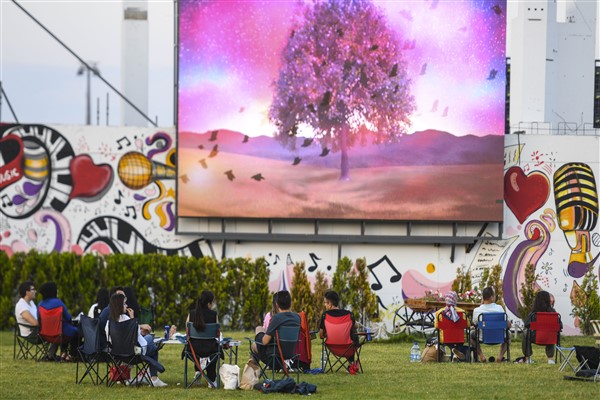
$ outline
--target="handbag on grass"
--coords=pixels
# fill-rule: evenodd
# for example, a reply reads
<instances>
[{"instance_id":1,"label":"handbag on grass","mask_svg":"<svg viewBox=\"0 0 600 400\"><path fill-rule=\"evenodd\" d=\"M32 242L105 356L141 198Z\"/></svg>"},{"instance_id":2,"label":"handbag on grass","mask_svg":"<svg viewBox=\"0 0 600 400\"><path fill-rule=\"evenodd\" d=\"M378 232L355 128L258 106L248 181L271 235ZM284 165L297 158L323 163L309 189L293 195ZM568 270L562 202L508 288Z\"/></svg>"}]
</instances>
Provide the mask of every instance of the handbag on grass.
<instances>
[{"instance_id":1,"label":"handbag on grass","mask_svg":"<svg viewBox=\"0 0 600 400\"><path fill-rule=\"evenodd\" d=\"M130 372L129 368L125 365L120 365L118 366L114 366L110 367L109 374L109 378L112 382L128 380L130 379Z\"/></svg>"}]
</instances>

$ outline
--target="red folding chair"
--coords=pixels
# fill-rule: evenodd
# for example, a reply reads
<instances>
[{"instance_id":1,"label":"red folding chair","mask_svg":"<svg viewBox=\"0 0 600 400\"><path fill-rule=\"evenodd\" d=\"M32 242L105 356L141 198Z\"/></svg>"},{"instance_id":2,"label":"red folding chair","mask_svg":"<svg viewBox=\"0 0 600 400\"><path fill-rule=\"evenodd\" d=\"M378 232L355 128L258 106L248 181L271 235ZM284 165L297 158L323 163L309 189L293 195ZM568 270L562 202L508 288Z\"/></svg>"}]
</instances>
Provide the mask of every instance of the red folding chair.
<instances>
[{"instance_id":1,"label":"red folding chair","mask_svg":"<svg viewBox=\"0 0 600 400\"><path fill-rule=\"evenodd\" d=\"M324 372L336 372L345 367L349 366L349 357L358 367L358 371L363 372L362 365L360 361L360 352L362 343L358 345L353 341L352 336L353 319L351 313L341 316L335 316L325 313L325 330L327 335L322 342L322 346L326 353L326 359ZM333 363L330 358L334 358Z\"/></svg>"},{"instance_id":2,"label":"red folding chair","mask_svg":"<svg viewBox=\"0 0 600 400\"><path fill-rule=\"evenodd\" d=\"M40 330L39 334L43 341L42 342L43 347L42 351L43 353L39 360L48 359L52 358L58 346L69 341L71 337L63 336L62 333L62 323L63 307L59 307L48 310L43 307L38 307L38 317Z\"/></svg>"},{"instance_id":3,"label":"red folding chair","mask_svg":"<svg viewBox=\"0 0 600 400\"><path fill-rule=\"evenodd\" d=\"M527 331L528 339L532 344L541 345L551 345L560 346L561 319L560 314L553 312L537 312L533 314L529 329Z\"/></svg>"},{"instance_id":4,"label":"red folding chair","mask_svg":"<svg viewBox=\"0 0 600 400\"><path fill-rule=\"evenodd\" d=\"M470 344L469 340L470 330L465 313L461 311L456 311L460 318L456 323L446 317L440 312L437 316L438 327L437 330L438 346L454 345L463 345L466 341L468 351L465 355L467 360L470 360ZM437 361L440 362L440 350L437 353Z\"/></svg>"}]
</instances>

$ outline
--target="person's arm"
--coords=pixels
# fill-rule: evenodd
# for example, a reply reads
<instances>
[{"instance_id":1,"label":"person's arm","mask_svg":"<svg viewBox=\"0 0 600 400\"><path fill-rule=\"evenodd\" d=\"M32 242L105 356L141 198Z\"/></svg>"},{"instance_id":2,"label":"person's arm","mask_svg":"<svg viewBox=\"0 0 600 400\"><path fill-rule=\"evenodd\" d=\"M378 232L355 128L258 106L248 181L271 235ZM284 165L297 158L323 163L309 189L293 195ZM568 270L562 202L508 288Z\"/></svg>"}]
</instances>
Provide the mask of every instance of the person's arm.
<instances>
[{"instance_id":1,"label":"person's arm","mask_svg":"<svg viewBox=\"0 0 600 400\"><path fill-rule=\"evenodd\" d=\"M25 310L20 313L21 317L27 321L28 325L34 326L38 326L38 322L36 318L27 310Z\"/></svg>"},{"instance_id":2,"label":"person's arm","mask_svg":"<svg viewBox=\"0 0 600 400\"><path fill-rule=\"evenodd\" d=\"M326 334L324 322L325 320L325 312L323 312L323 313L320 320L319 333L319 337L322 339L326 338Z\"/></svg>"},{"instance_id":3,"label":"person's arm","mask_svg":"<svg viewBox=\"0 0 600 400\"><path fill-rule=\"evenodd\" d=\"M148 324L140 324L139 327L140 327L140 331L143 336L150 334L152 331L152 327Z\"/></svg>"},{"instance_id":4,"label":"person's arm","mask_svg":"<svg viewBox=\"0 0 600 400\"><path fill-rule=\"evenodd\" d=\"M267 345L271 342L272 336L265 334L262 339L262 343L263 345Z\"/></svg>"}]
</instances>

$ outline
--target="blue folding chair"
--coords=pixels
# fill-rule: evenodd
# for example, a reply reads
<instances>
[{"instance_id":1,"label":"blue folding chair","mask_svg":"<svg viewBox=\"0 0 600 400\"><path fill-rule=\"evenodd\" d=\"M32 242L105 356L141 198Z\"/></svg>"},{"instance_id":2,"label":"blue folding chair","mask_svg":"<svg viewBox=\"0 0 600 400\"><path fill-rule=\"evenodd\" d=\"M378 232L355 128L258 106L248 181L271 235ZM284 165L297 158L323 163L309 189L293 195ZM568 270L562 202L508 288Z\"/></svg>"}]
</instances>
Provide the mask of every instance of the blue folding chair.
<instances>
[{"instance_id":1,"label":"blue folding chair","mask_svg":"<svg viewBox=\"0 0 600 400\"><path fill-rule=\"evenodd\" d=\"M478 351L481 344L492 345L502 344L506 343L507 351L507 360L510 360L510 339L509 334L508 321L506 313L483 313L479 315L475 331L476 338L475 343L475 361L478 357Z\"/></svg>"}]
</instances>

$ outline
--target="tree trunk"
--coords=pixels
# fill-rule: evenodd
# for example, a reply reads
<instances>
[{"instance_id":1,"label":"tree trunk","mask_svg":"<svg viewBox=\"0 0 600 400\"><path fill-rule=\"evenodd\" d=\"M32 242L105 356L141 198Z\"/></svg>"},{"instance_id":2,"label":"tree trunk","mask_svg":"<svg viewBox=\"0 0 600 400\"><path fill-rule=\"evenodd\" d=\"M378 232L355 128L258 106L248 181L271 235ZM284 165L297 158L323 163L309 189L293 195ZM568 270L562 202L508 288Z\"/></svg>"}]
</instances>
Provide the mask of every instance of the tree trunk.
<instances>
[{"instance_id":1,"label":"tree trunk","mask_svg":"<svg viewBox=\"0 0 600 400\"><path fill-rule=\"evenodd\" d=\"M350 181L349 170L348 147L347 143L348 127L345 123L342 127L340 134L341 163L341 171L340 180L345 181Z\"/></svg>"}]
</instances>

